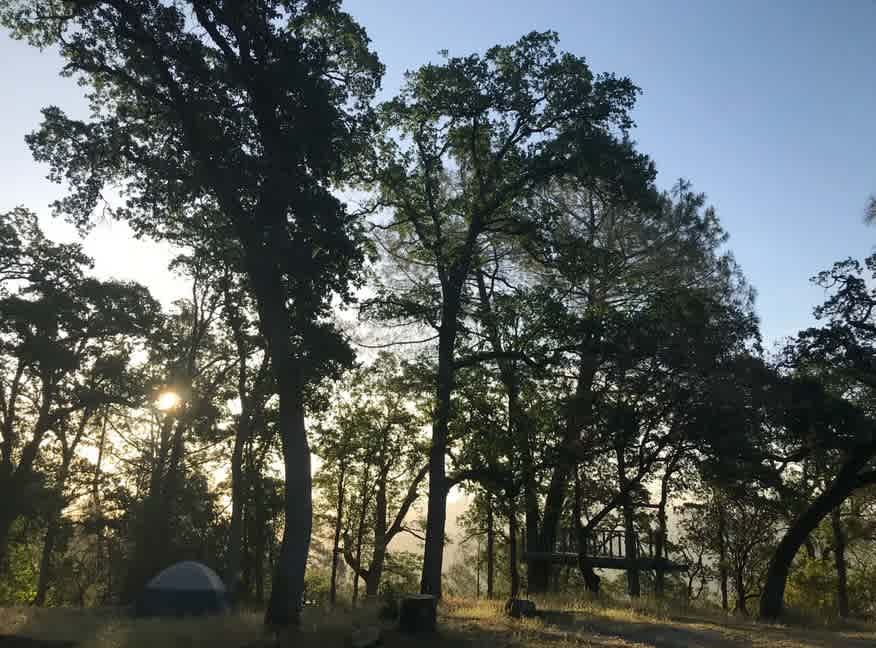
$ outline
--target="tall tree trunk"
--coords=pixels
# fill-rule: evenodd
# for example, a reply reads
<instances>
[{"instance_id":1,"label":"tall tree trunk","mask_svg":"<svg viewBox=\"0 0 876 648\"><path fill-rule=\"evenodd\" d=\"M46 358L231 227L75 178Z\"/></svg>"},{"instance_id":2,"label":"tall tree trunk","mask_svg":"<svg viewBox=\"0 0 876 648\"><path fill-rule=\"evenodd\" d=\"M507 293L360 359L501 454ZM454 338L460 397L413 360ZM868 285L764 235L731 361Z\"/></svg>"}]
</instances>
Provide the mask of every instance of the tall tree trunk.
<instances>
[{"instance_id":1,"label":"tall tree trunk","mask_svg":"<svg viewBox=\"0 0 876 648\"><path fill-rule=\"evenodd\" d=\"M509 427L514 443L520 446L520 455L522 459L521 473L524 495L524 512L525 516L524 545L526 550L533 551L539 547L539 519L538 498L536 489L532 439L530 433L531 428L520 402L518 373L515 360L498 360L500 378L507 393L508 403ZM504 353L505 349L493 311L489 292L482 272L475 272L477 281L484 321L493 351L500 355ZM527 571L530 590L533 577L539 581L540 575L535 572L540 568L535 561L527 560ZM492 559L491 548L488 542L488 563ZM492 586L488 586L488 597L492 598ZM492 508L489 508L490 522L492 524ZM491 583L492 571L488 575L488 583ZM492 507L492 502L488 498L488 505Z\"/></svg>"},{"instance_id":2,"label":"tall tree trunk","mask_svg":"<svg viewBox=\"0 0 876 648\"><path fill-rule=\"evenodd\" d=\"M101 425L101 430L99 439L94 478L92 482L92 505L96 521L95 542L95 563L102 566L108 565L109 561L104 561L103 557L104 549L104 534L105 526L100 489L102 474L102 467L105 448L108 413L104 410ZM112 571L111 567L106 567L106 586L99 600L105 604L112 596L110 575Z\"/></svg>"},{"instance_id":3,"label":"tall tree trunk","mask_svg":"<svg viewBox=\"0 0 876 648\"><path fill-rule=\"evenodd\" d=\"M241 410L239 415L231 461L231 505L232 509L229 531L228 553L226 583L230 597L236 604L241 580L241 555L243 539L243 512L247 488L245 482L246 474L243 468L244 451L252 436L253 426L253 417L257 408L264 402L260 400L267 357L263 358L262 365L255 378L250 385L248 361L254 350L253 346L248 341L240 308L231 291L230 277L226 275L222 281L225 319L233 335L237 356L237 391Z\"/></svg>"},{"instance_id":4,"label":"tall tree trunk","mask_svg":"<svg viewBox=\"0 0 876 648\"><path fill-rule=\"evenodd\" d=\"M537 494L534 480L525 478L523 483L524 495L524 518L525 527L524 532L525 552L535 551L539 546L539 536L540 514ZM537 581L539 578L537 562L530 559L526 559L527 587L529 591L533 591L531 583L534 576Z\"/></svg>"},{"instance_id":5,"label":"tall tree trunk","mask_svg":"<svg viewBox=\"0 0 876 648\"><path fill-rule=\"evenodd\" d=\"M370 464L366 464L365 471L362 481L362 488L360 494L360 503L356 534L355 549L355 566L354 568L352 600L354 606L358 600L360 575L362 556L362 550L364 539L365 525L370 487L369 480Z\"/></svg>"},{"instance_id":6,"label":"tall tree trunk","mask_svg":"<svg viewBox=\"0 0 876 648\"><path fill-rule=\"evenodd\" d=\"M366 580L366 596L372 597L378 594L380 582L385 561L387 540L387 496L386 491L388 475L384 470L379 474L376 489L374 532L374 544L372 557Z\"/></svg>"},{"instance_id":7,"label":"tall tree trunk","mask_svg":"<svg viewBox=\"0 0 876 648\"><path fill-rule=\"evenodd\" d=\"M579 439L581 429L590 416L592 407L592 395L591 391L598 364L598 360L594 354L584 351L579 364L575 395L568 405L563 432L563 439L549 484L539 533L537 551L542 552L553 552L555 549L559 525L566 496L568 478L575 464L567 448L571 444ZM538 593L546 592L549 586L550 564L545 561L537 561L530 565L533 569L529 579L530 591Z\"/></svg>"},{"instance_id":8,"label":"tall tree trunk","mask_svg":"<svg viewBox=\"0 0 876 648\"><path fill-rule=\"evenodd\" d=\"M235 439L231 462L231 516L229 528L228 557L227 565L226 584L231 598L236 605L240 578L241 549L243 530L243 511L246 489L244 481L243 458L243 450L249 435L249 419L242 410Z\"/></svg>"},{"instance_id":9,"label":"tall tree trunk","mask_svg":"<svg viewBox=\"0 0 876 648\"><path fill-rule=\"evenodd\" d=\"M165 415L160 419L158 443L150 473L149 485L142 506L142 511L138 522L139 528L136 533L132 555L123 586L122 603L129 603L134 601L148 580L154 576L156 566L163 565L165 561L163 550L168 539L166 534L163 530L165 522L161 516L162 485L165 478L173 435L174 421L171 416Z\"/></svg>"},{"instance_id":10,"label":"tall tree trunk","mask_svg":"<svg viewBox=\"0 0 876 648\"><path fill-rule=\"evenodd\" d=\"M635 514L631 491L631 487L626 474L626 458L623 445L617 445L616 450L619 493L623 494L621 502L624 530L625 558L630 564L626 571L629 597L639 597L641 593L639 569L636 562L638 558L638 540L634 514Z\"/></svg>"},{"instance_id":11,"label":"tall tree trunk","mask_svg":"<svg viewBox=\"0 0 876 648\"><path fill-rule=\"evenodd\" d=\"M654 544L654 555L657 560L657 566L655 570L655 593L658 598L662 598L665 591L665 571L662 565L662 561L667 558L667 539L668 535L667 508L670 491L672 476L677 468L678 463L681 457L681 450L675 452L665 467L661 480L660 498L657 511L657 532Z\"/></svg>"},{"instance_id":12,"label":"tall tree trunk","mask_svg":"<svg viewBox=\"0 0 876 648\"><path fill-rule=\"evenodd\" d=\"M835 508L839 506L858 488L864 485L858 473L870 461L871 453L859 452L845 463L834 480L790 526L780 541L770 562L760 600L760 616L769 619L777 619L783 611L785 589L790 566L800 547L826 516Z\"/></svg>"},{"instance_id":13,"label":"tall tree trunk","mask_svg":"<svg viewBox=\"0 0 876 648\"><path fill-rule=\"evenodd\" d=\"M242 522L240 560L240 572L239 587L237 593L237 601L251 600L253 592L253 577L252 542L250 528L251 524L249 507L248 506L243 510Z\"/></svg>"},{"instance_id":14,"label":"tall tree trunk","mask_svg":"<svg viewBox=\"0 0 876 648\"><path fill-rule=\"evenodd\" d=\"M492 495L486 492L487 511L486 542L487 598L492 599L494 595L495 537L494 516L492 502Z\"/></svg>"},{"instance_id":15,"label":"tall tree trunk","mask_svg":"<svg viewBox=\"0 0 876 648\"><path fill-rule=\"evenodd\" d=\"M665 550L667 518L665 508L665 503L661 501L658 511L658 527L654 545L654 555L658 562L655 571L655 595L659 598L663 598L665 591L665 572L661 561L667 557L664 554Z\"/></svg>"},{"instance_id":16,"label":"tall tree trunk","mask_svg":"<svg viewBox=\"0 0 876 648\"><path fill-rule=\"evenodd\" d=\"M453 349L456 331L456 310L446 308L442 321L439 342L436 400L429 460L429 487L427 509L426 532L420 589L422 594L430 594L440 598L442 593L441 587L446 518L446 503L448 492L445 463L446 458L448 433L451 411L451 399L453 388Z\"/></svg>"},{"instance_id":17,"label":"tall tree trunk","mask_svg":"<svg viewBox=\"0 0 876 648\"><path fill-rule=\"evenodd\" d=\"M256 491L256 522L257 535L253 543L254 555L254 563L253 567L254 575L254 592L255 600L260 607L264 602L264 583L265 571L264 558L269 549L268 544L268 534L264 533L267 525L267 518L260 500L258 491Z\"/></svg>"},{"instance_id":18,"label":"tall tree trunk","mask_svg":"<svg viewBox=\"0 0 876 648\"><path fill-rule=\"evenodd\" d=\"M627 560L631 561L632 565L627 570L628 592L631 597L639 597L641 593L640 572L636 562L639 558L637 533L635 528L634 509L633 504L628 491L623 503L623 513L625 537L625 551Z\"/></svg>"},{"instance_id":19,"label":"tall tree trunk","mask_svg":"<svg viewBox=\"0 0 876 648\"><path fill-rule=\"evenodd\" d=\"M161 530L161 535L159 539L162 544L162 552L165 557L169 557L172 544L177 535L176 526L178 522L177 500L182 490L184 471L183 463L185 452L185 433L186 423L183 418L177 418L175 426L167 472L161 484L160 508L157 521Z\"/></svg>"},{"instance_id":20,"label":"tall tree trunk","mask_svg":"<svg viewBox=\"0 0 876 648\"><path fill-rule=\"evenodd\" d=\"M517 513L515 501L513 497L509 497L509 541L508 548L509 566L510 588L510 598L514 599L519 596L520 582L518 567L517 549L518 529Z\"/></svg>"},{"instance_id":21,"label":"tall tree trunk","mask_svg":"<svg viewBox=\"0 0 876 648\"><path fill-rule=\"evenodd\" d=\"M476 562L475 566L476 570L476 599L480 599L481 586L480 588L481 572L481 553L480 540L479 537L477 541L476 552Z\"/></svg>"},{"instance_id":22,"label":"tall tree trunk","mask_svg":"<svg viewBox=\"0 0 876 648\"><path fill-rule=\"evenodd\" d=\"M842 526L841 513L841 506L837 506L831 513L831 524L834 542L833 543L835 565L837 576L837 596L838 612L841 618L846 618L849 616L849 605L847 579L846 546L846 539L844 530Z\"/></svg>"},{"instance_id":23,"label":"tall tree trunk","mask_svg":"<svg viewBox=\"0 0 876 648\"><path fill-rule=\"evenodd\" d=\"M312 496L310 451L306 435L304 407L300 387L295 380L290 380L287 375L278 380L280 392L279 416L285 472L285 517L281 548L275 569L271 592L265 618L266 625L273 627L283 627L300 623L300 612L303 601L305 573L310 544L312 521Z\"/></svg>"},{"instance_id":24,"label":"tall tree trunk","mask_svg":"<svg viewBox=\"0 0 876 648\"><path fill-rule=\"evenodd\" d=\"M253 290L259 318L259 328L266 342L268 356L279 399L279 413L278 428L281 439L285 473L284 528L279 555L275 566L271 592L265 614L265 626L276 628L300 623L300 614L304 593L306 566L309 552L312 526L312 493L311 460L305 424L304 393L307 383L295 359L297 354L292 342L293 332L305 328L295 321L287 305L289 296L285 288L284 273L280 266L286 261L283 243L288 241L284 210L278 219L278 213L267 207L265 213L255 215L270 229L276 228L276 236L261 237L254 235L248 218L239 218L235 224L244 244L244 259L250 285Z\"/></svg>"},{"instance_id":25,"label":"tall tree trunk","mask_svg":"<svg viewBox=\"0 0 876 648\"><path fill-rule=\"evenodd\" d=\"M582 513L582 491L578 467L576 467L574 477L573 519L576 535L575 539L578 553L578 568L584 580L586 590L594 594L599 593L601 579L596 573L588 559L588 535L586 527L581 523Z\"/></svg>"},{"instance_id":26,"label":"tall tree trunk","mask_svg":"<svg viewBox=\"0 0 876 648\"><path fill-rule=\"evenodd\" d=\"M729 610L728 584L728 570L726 550L726 517L722 502L717 502L718 510L718 525L717 532L719 581L722 608L725 612Z\"/></svg>"},{"instance_id":27,"label":"tall tree trunk","mask_svg":"<svg viewBox=\"0 0 876 648\"><path fill-rule=\"evenodd\" d=\"M340 556L340 541L343 523L344 495L344 484L346 469L346 463L342 460L339 464L339 472L336 505L336 510L334 534L333 539L329 602L333 607L336 603L337 593L337 575Z\"/></svg>"},{"instance_id":28,"label":"tall tree trunk","mask_svg":"<svg viewBox=\"0 0 876 648\"><path fill-rule=\"evenodd\" d=\"M738 565L734 571L734 587L736 596L735 611L743 615L747 615L748 613L746 605L746 592L744 578L744 570L742 565Z\"/></svg>"},{"instance_id":29,"label":"tall tree trunk","mask_svg":"<svg viewBox=\"0 0 876 648\"><path fill-rule=\"evenodd\" d=\"M43 543L37 587L36 593L32 602L34 606L44 606L51 580L52 564L52 556L55 548L55 544L60 528L60 516L53 513L50 520L49 520Z\"/></svg>"}]
</instances>

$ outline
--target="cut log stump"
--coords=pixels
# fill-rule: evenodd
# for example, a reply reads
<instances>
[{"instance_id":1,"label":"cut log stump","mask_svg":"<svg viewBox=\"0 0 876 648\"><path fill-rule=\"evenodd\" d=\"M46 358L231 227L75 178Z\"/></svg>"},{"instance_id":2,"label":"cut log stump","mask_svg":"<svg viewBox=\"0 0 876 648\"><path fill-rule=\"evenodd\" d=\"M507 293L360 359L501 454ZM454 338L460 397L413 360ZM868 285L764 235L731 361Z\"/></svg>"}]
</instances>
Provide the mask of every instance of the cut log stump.
<instances>
[{"instance_id":1,"label":"cut log stump","mask_svg":"<svg viewBox=\"0 0 876 648\"><path fill-rule=\"evenodd\" d=\"M381 645L381 633L380 628L373 626L368 626L355 629L352 633L348 645L352 648L372 648Z\"/></svg>"},{"instance_id":2,"label":"cut log stump","mask_svg":"<svg viewBox=\"0 0 876 648\"><path fill-rule=\"evenodd\" d=\"M436 628L437 599L431 595L412 595L402 599L399 611L399 627L404 633L421 634L433 633Z\"/></svg>"},{"instance_id":3,"label":"cut log stump","mask_svg":"<svg viewBox=\"0 0 876 648\"><path fill-rule=\"evenodd\" d=\"M505 605L505 613L513 618L526 618L536 616L536 606L533 601L524 599L509 599Z\"/></svg>"}]
</instances>

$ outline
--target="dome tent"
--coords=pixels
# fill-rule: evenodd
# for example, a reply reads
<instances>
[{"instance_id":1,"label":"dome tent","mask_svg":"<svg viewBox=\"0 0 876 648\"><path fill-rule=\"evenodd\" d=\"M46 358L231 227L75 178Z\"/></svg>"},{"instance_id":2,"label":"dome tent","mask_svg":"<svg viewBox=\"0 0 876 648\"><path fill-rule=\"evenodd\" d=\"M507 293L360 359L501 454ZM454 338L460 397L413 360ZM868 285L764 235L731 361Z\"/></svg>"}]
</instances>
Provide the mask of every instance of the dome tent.
<instances>
[{"instance_id":1,"label":"dome tent","mask_svg":"<svg viewBox=\"0 0 876 648\"><path fill-rule=\"evenodd\" d=\"M138 616L177 616L215 614L227 611L229 607L227 591L220 577L211 569L205 565L192 561L182 561L163 570L149 582L137 602L134 613Z\"/></svg>"}]
</instances>

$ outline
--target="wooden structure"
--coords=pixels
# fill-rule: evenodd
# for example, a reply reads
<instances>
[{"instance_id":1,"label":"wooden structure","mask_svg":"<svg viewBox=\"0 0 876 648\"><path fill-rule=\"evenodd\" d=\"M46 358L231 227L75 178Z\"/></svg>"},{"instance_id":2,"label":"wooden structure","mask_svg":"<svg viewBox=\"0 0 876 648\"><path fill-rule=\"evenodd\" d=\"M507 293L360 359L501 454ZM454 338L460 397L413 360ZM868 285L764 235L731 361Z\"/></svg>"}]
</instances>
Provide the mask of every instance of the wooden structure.
<instances>
[{"instance_id":1,"label":"wooden structure","mask_svg":"<svg viewBox=\"0 0 876 648\"><path fill-rule=\"evenodd\" d=\"M645 543L637 533L637 545L634 552L627 551L624 529L612 529L608 530L598 530L588 535L585 557L587 564L594 569L607 569L673 572L687 571L688 566L669 559L666 543L664 543L664 555L660 557L655 556L655 544L653 535L649 533ZM542 562L567 566L579 566L580 553L573 550L572 534L570 533L560 542L559 551L553 552L544 552L523 550L523 559L527 561Z\"/></svg>"}]
</instances>

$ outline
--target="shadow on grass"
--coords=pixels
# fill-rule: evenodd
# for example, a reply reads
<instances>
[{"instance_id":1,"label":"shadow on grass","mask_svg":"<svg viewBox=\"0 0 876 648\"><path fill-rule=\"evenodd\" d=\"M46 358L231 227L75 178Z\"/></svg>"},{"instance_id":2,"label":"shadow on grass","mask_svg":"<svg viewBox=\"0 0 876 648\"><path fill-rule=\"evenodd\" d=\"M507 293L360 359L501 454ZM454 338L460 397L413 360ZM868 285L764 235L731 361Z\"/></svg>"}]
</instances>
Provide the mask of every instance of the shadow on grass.
<instances>
[{"instance_id":1,"label":"shadow on grass","mask_svg":"<svg viewBox=\"0 0 876 648\"><path fill-rule=\"evenodd\" d=\"M749 648L755 646L752 641L742 636L728 636L720 629L714 629L701 626L689 626L677 623L656 620L638 621L630 620L618 621L577 613L561 611L543 611L539 617L547 624L574 632L589 639L593 636L611 637L627 642L632 642L656 648Z\"/></svg>"},{"instance_id":2,"label":"shadow on grass","mask_svg":"<svg viewBox=\"0 0 876 648\"><path fill-rule=\"evenodd\" d=\"M0 635L0 648L73 648L76 644L71 641L55 641L35 639L24 636L6 635Z\"/></svg>"},{"instance_id":3,"label":"shadow on grass","mask_svg":"<svg viewBox=\"0 0 876 648\"><path fill-rule=\"evenodd\" d=\"M776 646L787 648L872 648L876 645L876 634L869 631L833 630L764 624L731 617L716 619L711 616L700 618L690 615L672 615L666 619L641 617L636 611L617 610L614 617L610 609L595 608L585 611L545 610L539 614L545 624L573 632L582 638L613 637L622 641L655 648L761 648Z\"/></svg>"}]
</instances>

